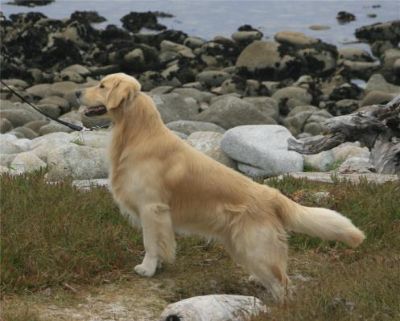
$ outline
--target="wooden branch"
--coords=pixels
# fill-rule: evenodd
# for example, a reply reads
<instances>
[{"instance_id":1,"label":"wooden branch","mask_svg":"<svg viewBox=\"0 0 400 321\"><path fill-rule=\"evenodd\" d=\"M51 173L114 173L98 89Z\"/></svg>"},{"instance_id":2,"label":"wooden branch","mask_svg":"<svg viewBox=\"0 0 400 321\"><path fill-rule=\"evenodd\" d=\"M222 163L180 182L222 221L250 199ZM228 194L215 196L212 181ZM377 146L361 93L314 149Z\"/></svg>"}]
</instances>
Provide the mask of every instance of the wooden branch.
<instances>
[{"instance_id":1,"label":"wooden branch","mask_svg":"<svg viewBox=\"0 0 400 321\"><path fill-rule=\"evenodd\" d=\"M352 114L334 117L326 120L324 124L327 131L327 135L323 137L312 137L300 142L293 139L288 139L289 149L304 154L315 154L325 150L328 150L346 141L359 141L370 149L372 149L380 135L389 133L389 137L397 135L397 129L400 133L400 95L384 106L375 105L366 107Z\"/></svg>"},{"instance_id":2,"label":"wooden branch","mask_svg":"<svg viewBox=\"0 0 400 321\"><path fill-rule=\"evenodd\" d=\"M400 174L400 94L385 106L375 105L365 107L352 114L330 118L324 124L327 131L327 136L315 136L299 141L292 139L288 139L288 149L304 154L314 154L331 149L347 141L352 142L357 141L366 146L371 150L371 160L379 173L396 174Z\"/></svg>"}]
</instances>

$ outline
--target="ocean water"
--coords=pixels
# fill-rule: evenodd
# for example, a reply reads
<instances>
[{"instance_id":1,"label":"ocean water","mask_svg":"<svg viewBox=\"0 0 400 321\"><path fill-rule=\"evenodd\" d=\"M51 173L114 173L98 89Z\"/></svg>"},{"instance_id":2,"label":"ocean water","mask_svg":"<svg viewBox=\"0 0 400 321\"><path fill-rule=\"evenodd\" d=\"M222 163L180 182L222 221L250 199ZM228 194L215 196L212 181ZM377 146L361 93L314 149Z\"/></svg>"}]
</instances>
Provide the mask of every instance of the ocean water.
<instances>
[{"instance_id":1,"label":"ocean water","mask_svg":"<svg viewBox=\"0 0 400 321\"><path fill-rule=\"evenodd\" d=\"M355 29L361 26L378 22L400 19L400 1L383 0L379 1L357 0L349 0L335 1L327 0L309 1L305 0L277 1L252 1L187 0L169 0L139 1L117 0L57 0L53 3L46 6L30 8L6 4L7 0L1 0L0 5L1 11L7 16L14 13L34 11L39 11L51 18L61 19L69 17L71 13L77 10L94 10L106 18L106 22L95 25L99 28L103 28L108 24L121 25L120 18L132 11L163 11L173 14L174 18L163 18L158 20L163 24L172 29L182 30L192 36L198 36L208 40L217 35L230 36L240 25L249 24L263 32L265 39L272 39L276 32L285 30L298 31L336 45L340 47L347 43L355 40L354 33ZM347 24L339 24L336 19L337 12L345 10L352 13L356 16L356 20ZM329 30L314 31L309 29L310 25L329 25ZM367 17L370 12L378 16L374 18ZM350 44L354 46L368 48L362 44ZM381 5L373 9L372 5Z\"/></svg>"}]
</instances>

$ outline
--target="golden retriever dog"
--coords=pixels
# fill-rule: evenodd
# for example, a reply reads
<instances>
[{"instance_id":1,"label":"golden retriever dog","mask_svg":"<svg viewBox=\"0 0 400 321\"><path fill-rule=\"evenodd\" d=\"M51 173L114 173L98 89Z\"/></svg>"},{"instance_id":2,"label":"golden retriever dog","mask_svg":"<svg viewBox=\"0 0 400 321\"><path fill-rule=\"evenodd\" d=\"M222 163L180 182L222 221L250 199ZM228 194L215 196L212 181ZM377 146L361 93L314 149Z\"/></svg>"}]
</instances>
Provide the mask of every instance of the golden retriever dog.
<instances>
[{"instance_id":1,"label":"golden retriever dog","mask_svg":"<svg viewBox=\"0 0 400 321\"><path fill-rule=\"evenodd\" d=\"M138 222L142 228L145 252L143 262L135 267L135 271L142 276L152 277L162 262L173 263L175 256L175 232L183 231L204 236L221 242L234 260L248 271L252 277L271 290L273 296L279 300L284 299L289 279L286 273L287 263L287 231L302 233L328 240L339 240L352 247L358 246L365 238L363 233L351 223L349 219L330 209L302 206L286 197L276 189L257 183L196 150L173 133L163 124L160 114L151 98L141 91L141 86L135 78L122 73L105 76L97 86L77 92L81 102L88 107L85 112L87 116L108 113L113 122L112 137L109 150L110 162L110 182L112 194L121 211L132 222Z\"/></svg>"}]
</instances>

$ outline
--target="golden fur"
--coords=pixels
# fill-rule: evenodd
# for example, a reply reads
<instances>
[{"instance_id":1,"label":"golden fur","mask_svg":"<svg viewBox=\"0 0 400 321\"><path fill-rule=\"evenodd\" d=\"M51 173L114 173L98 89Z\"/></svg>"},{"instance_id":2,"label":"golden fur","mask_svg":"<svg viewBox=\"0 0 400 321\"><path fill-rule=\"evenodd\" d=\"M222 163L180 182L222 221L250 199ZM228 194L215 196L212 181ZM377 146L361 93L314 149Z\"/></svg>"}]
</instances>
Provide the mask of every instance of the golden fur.
<instances>
[{"instance_id":1,"label":"golden fur","mask_svg":"<svg viewBox=\"0 0 400 321\"><path fill-rule=\"evenodd\" d=\"M287 231L294 231L320 237L324 239L342 241L355 248L364 240L364 234L352 224L350 220L335 212L327 209L304 207L287 198L277 190L257 183L208 157L195 149L172 133L163 123L159 113L150 97L141 91L141 87L136 79L121 73L105 76L99 85L84 90L81 101L88 106L104 105L113 121L112 138L110 146L110 180L113 197L120 207L122 213L128 217L132 223L137 222L143 228L144 244L146 252L143 262L134 268L137 273L144 276L152 276L161 262L173 262L175 257L175 231L183 231L198 234L216 239L221 242L234 260L241 265L257 280L270 289L277 299L283 299L288 280L286 273L287 255Z\"/></svg>"}]
</instances>

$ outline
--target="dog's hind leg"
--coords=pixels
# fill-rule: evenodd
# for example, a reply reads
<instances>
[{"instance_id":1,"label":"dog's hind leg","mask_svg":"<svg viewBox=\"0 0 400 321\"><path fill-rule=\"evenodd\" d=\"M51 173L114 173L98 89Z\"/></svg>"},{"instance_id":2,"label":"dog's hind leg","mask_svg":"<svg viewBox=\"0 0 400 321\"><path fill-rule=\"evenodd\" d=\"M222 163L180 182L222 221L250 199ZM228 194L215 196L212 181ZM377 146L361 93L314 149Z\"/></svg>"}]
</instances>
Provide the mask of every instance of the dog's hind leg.
<instances>
[{"instance_id":1,"label":"dog's hind leg","mask_svg":"<svg viewBox=\"0 0 400 321\"><path fill-rule=\"evenodd\" d=\"M140 275L149 277L153 276L156 271L157 267L162 260L170 263L174 261L176 244L169 207L167 205L159 204L151 204L143 207L140 212L140 218L143 231L143 236L145 251L145 256L142 263L135 267L135 271Z\"/></svg>"},{"instance_id":2,"label":"dog's hind leg","mask_svg":"<svg viewBox=\"0 0 400 321\"><path fill-rule=\"evenodd\" d=\"M283 302L287 293L289 280L286 274L287 260L287 253L288 249L285 231L279 227L270 225L266 226L262 225L254 225L243 228L241 233L237 233L230 243L228 251L231 253L232 257L250 273L254 279L261 283L270 290L275 300Z\"/></svg>"}]
</instances>

